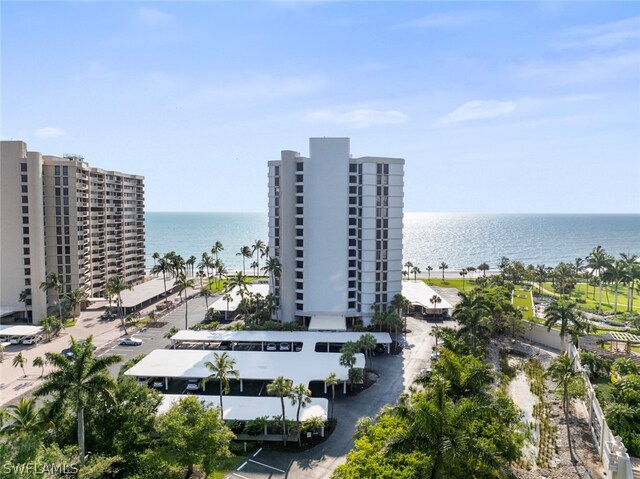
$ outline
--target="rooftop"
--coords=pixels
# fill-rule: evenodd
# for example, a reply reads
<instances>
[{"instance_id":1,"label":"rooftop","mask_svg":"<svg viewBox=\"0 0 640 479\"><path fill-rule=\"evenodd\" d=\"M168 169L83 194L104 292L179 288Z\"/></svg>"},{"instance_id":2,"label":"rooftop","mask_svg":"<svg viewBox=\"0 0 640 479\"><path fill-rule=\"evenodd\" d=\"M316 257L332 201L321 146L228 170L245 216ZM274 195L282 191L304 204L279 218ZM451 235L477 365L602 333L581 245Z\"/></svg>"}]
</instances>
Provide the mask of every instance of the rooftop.
<instances>
[{"instance_id":1,"label":"rooftop","mask_svg":"<svg viewBox=\"0 0 640 479\"><path fill-rule=\"evenodd\" d=\"M198 342L218 342L222 341L243 342L299 342L313 344L320 342L340 343L344 343L348 341L357 341L365 332L332 332L310 331L254 331L242 330L238 331L234 330L202 330L198 331L190 330L182 330L171 337L171 341ZM377 333L371 333L376 339L379 344L391 344L392 341L389 333L375 332Z\"/></svg>"},{"instance_id":2,"label":"rooftop","mask_svg":"<svg viewBox=\"0 0 640 479\"><path fill-rule=\"evenodd\" d=\"M448 309L453 309L453 306L434 290L422 281L402 281L402 294L414 305L418 305L428 310L439 309L437 310ZM435 295L440 297L441 301L435 305L429 301Z\"/></svg>"},{"instance_id":3,"label":"rooftop","mask_svg":"<svg viewBox=\"0 0 640 479\"><path fill-rule=\"evenodd\" d=\"M282 415L280 397L223 396L224 420L252 420L258 417L266 416L270 417ZM322 420L327 420L328 400L323 398L311 398L311 403L300 409L300 421L319 416ZM175 403L188 395L163 395L163 399L157 413L164 413ZM195 395L196 398L214 407L219 407L219 396ZM285 400L285 416L291 420L296 418L297 405L293 406L290 400Z\"/></svg>"},{"instance_id":4,"label":"rooftop","mask_svg":"<svg viewBox=\"0 0 640 479\"><path fill-rule=\"evenodd\" d=\"M0 325L0 335L7 336L28 336L40 334L43 328L39 326L21 325Z\"/></svg>"},{"instance_id":5,"label":"rooftop","mask_svg":"<svg viewBox=\"0 0 640 479\"><path fill-rule=\"evenodd\" d=\"M297 384L302 383L307 385L312 381L323 381L330 373L335 372L339 379L343 381L348 381L348 370L339 364L340 353L318 353L308 350L299 352L277 352L227 351L228 355L236 360L235 368L239 373L241 379L260 380L271 380L281 375ZM153 351L126 372L126 376L149 377L190 378L203 378L208 377L213 373L204 365L208 361L214 361L214 354L221 354L205 350L159 349ZM357 354L355 367L360 368L364 367L364 354Z\"/></svg>"}]
</instances>

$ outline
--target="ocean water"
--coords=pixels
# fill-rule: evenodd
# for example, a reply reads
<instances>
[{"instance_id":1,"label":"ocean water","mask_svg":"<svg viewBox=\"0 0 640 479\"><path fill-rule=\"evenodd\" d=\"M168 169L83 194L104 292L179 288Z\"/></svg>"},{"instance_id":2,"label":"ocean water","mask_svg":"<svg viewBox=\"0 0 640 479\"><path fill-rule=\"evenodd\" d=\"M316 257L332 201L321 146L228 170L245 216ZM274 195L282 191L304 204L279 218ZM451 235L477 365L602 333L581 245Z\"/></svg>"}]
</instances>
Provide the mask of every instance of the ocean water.
<instances>
[{"instance_id":1,"label":"ocean water","mask_svg":"<svg viewBox=\"0 0 640 479\"><path fill-rule=\"evenodd\" d=\"M436 269L441 262L446 262L452 270L487 262L494 269L502 256L528 264L553 266L562 261L572 261L578 257L585 257L595 246L600 245L613 255L624 253L640 254L640 215L503 214L421 213L405 213L403 262L410 261L423 270L429 265ZM146 217L146 262L148 267L153 266L152 253L157 252L163 254L173 250L187 258L193 254L199 259L203 251L209 251L216 241L223 242L224 250L220 256L229 270L242 268L242 258L235 255L243 245L252 245L255 240L261 239L267 244L268 234L267 213L171 213L147 212Z\"/></svg>"}]
</instances>

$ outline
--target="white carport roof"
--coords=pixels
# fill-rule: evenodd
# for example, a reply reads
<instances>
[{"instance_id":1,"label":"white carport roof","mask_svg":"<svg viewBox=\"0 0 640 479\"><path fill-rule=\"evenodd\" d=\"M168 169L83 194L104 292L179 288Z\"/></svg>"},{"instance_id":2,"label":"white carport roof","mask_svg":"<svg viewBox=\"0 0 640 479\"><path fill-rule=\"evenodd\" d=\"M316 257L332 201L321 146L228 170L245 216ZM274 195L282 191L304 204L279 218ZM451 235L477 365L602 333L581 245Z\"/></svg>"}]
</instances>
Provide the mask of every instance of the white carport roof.
<instances>
[{"instance_id":1,"label":"white carport roof","mask_svg":"<svg viewBox=\"0 0 640 479\"><path fill-rule=\"evenodd\" d=\"M280 397L223 396L223 402L224 412L223 417L227 420L252 420L258 417L266 416L270 417L282 415ZM311 403L300 409L300 421L319 416L322 420L327 420L328 400L324 398L311 398ZM157 413L164 413L176 402L189 395L163 395L162 402ZM288 419L296 418L297 405L293 405L288 398L285 402L285 414ZM195 397L214 407L219 407L219 396L197 395Z\"/></svg>"},{"instance_id":2,"label":"white carport roof","mask_svg":"<svg viewBox=\"0 0 640 479\"><path fill-rule=\"evenodd\" d=\"M440 310L445 309L453 309L452 305L430 287L422 281L414 281L406 280L402 282L402 293L412 304L421 306L427 309L436 309ZM441 298L441 302L436 305L433 304L428 300L435 295L439 296Z\"/></svg>"},{"instance_id":3,"label":"white carport roof","mask_svg":"<svg viewBox=\"0 0 640 479\"><path fill-rule=\"evenodd\" d=\"M335 372L339 379L343 381L348 381L348 370L339 364L340 353L318 353L309 350L298 352L277 352L227 351L228 355L236 360L235 368L239 373L241 379L254 380L271 380L279 376L283 376L297 384L302 383L308 385L310 381L323 381L330 373ZM124 374L128 376L145 377L192 378L205 378L213 373L205 366L205 362L214 360L214 352L203 350L159 349L153 351ZM356 357L355 367L364 368L364 355L359 353Z\"/></svg>"},{"instance_id":4,"label":"white carport roof","mask_svg":"<svg viewBox=\"0 0 640 479\"><path fill-rule=\"evenodd\" d=\"M311 317L309 325L309 331L346 331L346 318L342 316L320 315L316 315Z\"/></svg>"},{"instance_id":5,"label":"white carport roof","mask_svg":"<svg viewBox=\"0 0 640 479\"><path fill-rule=\"evenodd\" d=\"M39 326L23 325L0 325L0 335L7 336L29 336L33 335L40 334L43 328Z\"/></svg>"},{"instance_id":6,"label":"white carport roof","mask_svg":"<svg viewBox=\"0 0 640 479\"><path fill-rule=\"evenodd\" d=\"M255 294L260 294L265 298L269 293L269 285L260 283L249 283L247 286L247 291ZM232 312L236 310L240 301L240 297L237 293L239 288L233 288L229 293L232 299L229 302L228 307L228 311ZM227 311L227 303L228 302L221 297L208 308L217 311Z\"/></svg>"},{"instance_id":7,"label":"white carport roof","mask_svg":"<svg viewBox=\"0 0 640 479\"><path fill-rule=\"evenodd\" d=\"M291 342L314 343L322 342L325 343L344 343L348 341L357 341L365 332L330 332L308 331L253 331L243 330L239 331L235 330L181 330L171 337L171 341L198 342L218 342L222 341L241 342L251 342L255 343L264 342ZM371 333L379 344L390 344L392 341L389 333L375 332Z\"/></svg>"}]
</instances>

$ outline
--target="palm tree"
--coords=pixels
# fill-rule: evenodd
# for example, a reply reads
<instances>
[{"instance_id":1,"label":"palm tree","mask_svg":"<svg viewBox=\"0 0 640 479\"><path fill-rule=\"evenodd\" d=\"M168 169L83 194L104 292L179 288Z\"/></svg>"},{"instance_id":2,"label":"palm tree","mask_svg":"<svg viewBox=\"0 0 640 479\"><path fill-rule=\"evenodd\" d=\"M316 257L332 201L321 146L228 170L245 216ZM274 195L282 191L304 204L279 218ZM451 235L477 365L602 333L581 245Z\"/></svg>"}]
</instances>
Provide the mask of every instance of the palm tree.
<instances>
[{"instance_id":1,"label":"palm tree","mask_svg":"<svg viewBox=\"0 0 640 479\"><path fill-rule=\"evenodd\" d=\"M21 350L14 358L12 362L12 366L15 367L21 367L24 377L27 377L24 367L26 360Z\"/></svg>"},{"instance_id":2,"label":"palm tree","mask_svg":"<svg viewBox=\"0 0 640 479\"><path fill-rule=\"evenodd\" d=\"M331 387L332 393L330 412L329 420L333 418L333 413L335 401L335 386L341 383L336 373L332 371L325 379L325 384L327 387Z\"/></svg>"},{"instance_id":3,"label":"palm tree","mask_svg":"<svg viewBox=\"0 0 640 479\"><path fill-rule=\"evenodd\" d=\"M52 406L54 410L60 410L64 405L69 403L75 409L77 416L77 430L80 464L84 465L85 451L84 411L91 399L99 395L113 400L112 393L115 387L115 382L109 373L109 367L119 362L122 357L115 355L106 355L95 358L93 352L92 335L84 343L80 344L71 337L73 358L69 359L63 354L50 352L46 353L47 362L55 368L45 376L45 382L33 393L37 397L53 395L54 399Z\"/></svg>"},{"instance_id":4,"label":"palm tree","mask_svg":"<svg viewBox=\"0 0 640 479\"><path fill-rule=\"evenodd\" d=\"M206 270L207 275L207 279L210 275L210 272L209 274L210 269L213 270L214 266L214 262L209 253L205 251L206 252L203 252L201 256L201 261L198 263L197 268Z\"/></svg>"},{"instance_id":5,"label":"palm tree","mask_svg":"<svg viewBox=\"0 0 640 479\"><path fill-rule=\"evenodd\" d=\"M433 267L429 266L427 266L426 271L427 269L428 277L428 281L430 284L430 276L431 272L433 269Z\"/></svg>"},{"instance_id":6,"label":"palm tree","mask_svg":"<svg viewBox=\"0 0 640 479\"><path fill-rule=\"evenodd\" d=\"M367 367L368 359L373 351L377 345L377 341L373 335L368 333L362 335L356 343L359 349L364 350L365 354L365 367Z\"/></svg>"},{"instance_id":7,"label":"palm tree","mask_svg":"<svg viewBox=\"0 0 640 479\"><path fill-rule=\"evenodd\" d=\"M132 286L130 284L126 283L123 277L119 275L117 275L109 278L107 282L106 288L112 295L117 297L117 301L119 312L120 319L123 330L125 335L129 335L126 326L123 305L121 295L122 291L127 290L132 290ZM159 261L158 266L161 265Z\"/></svg>"},{"instance_id":8,"label":"palm tree","mask_svg":"<svg viewBox=\"0 0 640 479\"><path fill-rule=\"evenodd\" d=\"M199 278L200 284L201 289L204 289L203 280L205 274L203 269L199 269L197 273L196 274L197 277Z\"/></svg>"},{"instance_id":9,"label":"palm tree","mask_svg":"<svg viewBox=\"0 0 640 479\"><path fill-rule=\"evenodd\" d=\"M488 325L491 313L490 309L483 296L475 292L467 293L461 292L457 294L461 299L454 309L451 317L461 325L456 334L457 337L468 335L471 340L471 346L474 350L479 339L486 339L489 335L490 331Z\"/></svg>"},{"instance_id":10,"label":"palm tree","mask_svg":"<svg viewBox=\"0 0 640 479\"><path fill-rule=\"evenodd\" d=\"M18 404L10 405L3 413L12 421L0 429L0 434L8 436L25 434L30 435L42 429L46 423L42 414L42 409L36 408L36 398L27 399L22 397Z\"/></svg>"},{"instance_id":11,"label":"palm tree","mask_svg":"<svg viewBox=\"0 0 640 479\"><path fill-rule=\"evenodd\" d=\"M622 259L624 271L624 281L627 285L627 312L633 312L633 306L636 281L640 280L640 265L637 255L630 255L623 253L619 253Z\"/></svg>"},{"instance_id":12,"label":"palm tree","mask_svg":"<svg viewBox=\"0 0 640 479\"><path fill-rule=\"evenodd\" d=\"M442 298L439 295L435 294L429 299L429 301L433 306L434 310L438 304L442 302Z\"/></svg>"},{"instance_id":13,"label":"palm tree","mask_svg":"<svg viewBox=\"0 0 640 479\"><path fill-rule=\"evenodd\" d=\"M619 286L620 282L624 281L626 277L625 264L623 261L617 260L613 260L606 269L603 273L602 279L603 281L614 285L614 319L617 315L618 298L619 290Z\"/></svg>"},{"instance_id":14,"label":"palm tree","mask_svg":"<svg viewBox=\"0 0 640 479\"><path fill-rule=\"evenodd\" d=\"M280 275L282 271L280 262L277 257L269 257L267 260L266 265L262 268L264 272L269 274L270 288L271 293L274 295L276 303L275 314L276 321L278 319L278 307L279 299L276 295L276 291L275 284L276 280Z\"/></svg>"},{"instance_id":15,"label":"palm tree","mask_svg":"<svg viewBox=\"0 0 640 479\"><path fill-rule=\"evenodd\" d=\"M166 274L171 272L171 266L169 262L164 258L159 258L157 262L151 270L151 274L157 275L162 272L163 277L165 296L167 295L166 278Z\"/></svg>"},{"instance_id":16,"label":"palm tree","mask_svg":"<svg viewBox=\"0 0 640 479\"><path fill-rule=\"evenodd\" d=\"M248 290L247 284L246 277L242 272L237 272L235 276L231 277L227 282L225 290L227 292L229 292L236 288L239 290L235 293L243 299Z\"/></svg>"},{"instance_id":17,"label":"palm tree","mask_svg":"<svg viewBox=\"0 0 640 479\"><path fill-rule=\"evenodd\" d=\"M251 265L250 263L250 268L252 268L253 274L254 276L258 276L259 274L259 262L257 261L252 261Z\"/></svg>"},{"instance_id":18,"label":"palm tree","mask_svg":"<svg viewBox=\"0 0 640 479\"><path fill-rule=\"evenodd\" d=\"M63 320L62 313L62 309L60 299L60 294L62 290L63 285L59 276L54 272L49 272L44 280L39 286L41 290L47 293L51 290L56 292L57 299L59 312L59 317L62 322Z\"/></svg>"},{"instance_id":19,"label":"palm tree","mask_svg":"<svg viewBox=\"0 0 640 479\"><path fill-rule=\"evenodd\" d=\"M30 296L29 290L25 289L19 293L19 302L25 303L24 304L25 310L25 320L29 319L28 318L28 311L27 306L28 300Z\"/></svg>"},{"instance_id":20,"label":"palm tree","mask_svg":"<svg viewBox=\"0 0 640 479\"><path fill-rule=\"evenodd\" d=\"M221 260L216 260L215 265L215 272L218 276L218 287L222 281L222 276L224 275L226 276L228 272L224 264Z\"/></svg>"},{"instance_id":21,"label":"palm tree","mask_svg":"<svg viewBox=\"0 0 640 479\"><path fill-rule=\"evenodd\" d=\"M417 281L417 274L420 274L421 272L420 268L417 266L413 266L411 270L411 272L414 276L414 281Z\"/></svg>"},{"instance_id":22,"label":"palm tree","mask_svg":"<svg viewBox=\"0 0 640 479\"><path fill-rule=\"evenodd\" d=\"M251 253L252 251L251 258L255 252L256 256L256 261L257 265L256 267L258 272L257 276L259 273L260 269L259 262L259 258L264 255L266 247L265 243L261 240L255 240L255 241L251 248Z\"/></svg>"},{"instance_id":23,"label":"palm tree","mask_svg":"<svg viewBox=\"0 0 640 479\"><path fill-rule=\"evenodd\" d=\"M357 344L351 341L347 341L343 346L340 351L341 355L339 359L339 364L344 367L348 369L348 377L350 388L354 387L353 386L353 369L356 363L356 358L355 354L359 351L358 350Z\"/></svg>"},{"instance_id":24,"label":"palm tree","mask_svg":"<svg viewBox=\"0 0 640 479\"><path fill-rule=\"evenodd\" d=\"M563 390L563 406L567 431L569 450L572 463L576 462L574 455L570 431L569 416L570 397L569 390L569 385L573 379L577 374L574 370L574 363L575 359L571 359L567 354L563 354L555 359L551 365L547 373L552 378L558 383L558 387L562 386Z\"/></svg>"},{"instance_id":25,"label":"palm tree","mask_svg":"<svg viewBox=\"0 0 640 479\"><path fill-rule=\"evenodd\" d=\"M548 268L543 264L538 264L535 268L538 282L539 290L539 294L541 294L542 284L543 284L548 272Z\"/></svg>"},{"instance_id":26,"label":"palm tree","mask_svg":"<svg viewBox=\"0 0 640 479\"><path fill-rule=\"evenodd\" d=\"M599 289L598 310L602 312L602 293L603 273L609 266L611 262L611 258L601 246L596 246L592 251L587 258L587 266L598 275Z\"/></svg>"},{"instance_id":27,"label":"palm tree","mask_svg":"<svg viewBox=\"0 0 640 479\"><path fill-rule=\"evenodd\" d=\"M463 268L459 273L463 280L462 286L463 292L465 289L465 280L467 273L468 275L468 270L465 268Z\"/></svg>"},{"instance_id":28,"label":"palm tree","mask_svg":"<svg viewBox=\"0 0 640 479\"><path fill-rule=\"evenodd\" d=\"M281 419L282 421L282 432L284 445L286 446L287 442L288 432L286 426L286 421L284 401L284 397L290 397L292 392L292 381L281 376L277 376L271 383L267 385L267 394L275 396L279 396L281 401L282 415Z\"/></svg>"},{"instance_id":29,"label":"palm tree","mask_svg":"<svg viewBox=\"0 0 640 479\"><path fill-rule=\"evenodd\" d=\"M44 370L45 362L41 356L38 356L33 360L32 365L35 367L40 367L42 371L40 376L41 378L44 374Z\"/></svg>"},{"instance_id":30,"label":"palm tree","mask_svg":"<svg viewBox=\"0 0 640 479\"><path fill-rule=\"evenodd\" d=\"M214 361L208 361L204 364L213 374L204 380L217 379L219 382L219 399L221 419L224 419L223 414L224 412L222 394L228 394L230 389L229 382L230 376L238 380L240 376L238 371L234 369L236 361L235 358L229 356L227 352L223 352L222 354L214 353Z\"/></svg>"},{"instance_id":31,"label":"palm tree","mask_svg":"<svg viewBox=\"0 0 640 479\"><path fill-rule=\"evenodd\" d=\"M582 326L579 320L575 309L576 303L569 301L552 301L546 309L545 312L545 325L550 332L551 327L559 323L560 323L560 334L562 341L563 352L566 349L566 338L569 331L569 327L573 325L578 327Z\"/></svg>"},{"instance_id":32,"label":"palm tree","mask_svg":"<svg viewBox=\"0 0 640 479\"><path fill-rule=\"evenodd\" d=\"M227 293L221 298L226 302L225 321L228 320L229 307L229 303L233 300L233 297L228 293Z\"/></svg>"},{"instance_id":33,"label":"palm tree","mask_svg":"<svg viewBox=\"0 0 640 479\"><path fill-rule=\"evenodd\" d=\"M160 254L158 252L154 252L152 255L152 258L154 262L154 267L156 264L156 262L159 258L160 260Z\"/></svg>"},{"instance_id":34,"label":"palm tree","mask_svg":"<svg viewBox=\"0 0 640 479\"><path fill-rule=\"evenodd\" d=\"M251 258L252 256L252 252L250 247L248 246L242 246L239 251L236 255L236 256L240 256L242 257L243 265L243 274L246 274L245 262L246 258Z\"/></svg>"},{"instance_id":35,"label":"palm tree","mask_svg":"<svg viewBox=\"0 0 640 479\"><path fill-rule=\"evenodd\" d=\"M404 266L407 268L406 271L407 276L409 276L411 268L415 267L414 266L412 262L408 261L407 261Z\"/></svg>"},{"instance_id":36,"label":"palm tree","mask_svg":"<svg viewBox=\"0 0 640 479\"><path fill-rule=\"evenodd\" d=\"M218 254L222 251L224 250L223 244L219 241L216 241L214 245L211 250L211 255L212 253L215 257L215 260L218 261Z\"/></svg>"},{"instance_id":37,"label":"palm tree","mask_svg":"<svg viewBox=\"0 0 640 479\"><path fill-rule=\"evenodd\" d=\"M289 396L294 406L297 404L296 421L296 428L298 436L298 442L301 446L300 423L300 412L301 408L305 407L312 402L311 396L311 392L305 384L301 383L297 385L292 387L290 396Z\"/></svg>"},{"instance_id":38,"label":"palm tree","mask_svg":"<svg viewBox=\"0 0 640 479\"><path fill-rule=\"evenodd\" d=\"M490 268L489 264L485 262L484 262L480 264L477 269L483 273L483 277L486 277L486 270L487 272Z\"/></svg>"},{"instance_id":39,"label":"palm tree","mask_svg":"<svg viewBox=\"0 0 640 479\"><path fill-rule=\"evenodd\" d=\"M444 282L445 276L444 278L445 271L449 266L445 262L441 262L438 268L442 270L442 279Z\"/></svg>"},{"instance_id":40,"label":"palm tree","mask_svg":"<svg viewBox=\"0 0 640 479\"><path fill-rule=\"evenodd\" d=\"M174 287L176 287L181 297L184 291L185 303L185 329L188 329L188 308L187 293L187 289L193 288L195 283L194 279L187 279L186 275L184 271L180 271L174 283Z\"/></svg>"},{"instance_id":41,"label":"palm tree","mask_svg":"<svg viewBox=\"0 0 640 479\"><path fill-rule=\"evenodd\" d=\"M191 274L193 277L194 273L194 266L197 260L197 258L193 255L191 255L185 262L186 266L190 268L191 270Z\"/></svg>"},{"instance_id":42,"label":"palm tree","mask_svg":"<svg viewBox=\"0 0 640 479\"><path fill-rule=\"evenodd\" d=\"M85 300L87 296L83 290L79 289L75 289L65 296L65 298L69 303L72 312L72 316L76 318L76 312L78 308Z\"/></svg>"}]
</instances>

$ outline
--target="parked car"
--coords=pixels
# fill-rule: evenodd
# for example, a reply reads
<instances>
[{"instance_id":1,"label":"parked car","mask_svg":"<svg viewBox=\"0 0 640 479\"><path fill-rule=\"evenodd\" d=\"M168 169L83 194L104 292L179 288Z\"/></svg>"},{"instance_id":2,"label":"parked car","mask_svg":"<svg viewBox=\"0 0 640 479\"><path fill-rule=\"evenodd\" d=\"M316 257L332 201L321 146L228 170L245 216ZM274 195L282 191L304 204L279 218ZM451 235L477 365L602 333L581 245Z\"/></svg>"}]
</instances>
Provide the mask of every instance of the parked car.
<instances>
[{"instance_id":1,"label":"parked car","mask_svg":"<svg viewBox=\"0 0 640 479\"><path fill-rule=\"evenodd\" d=\"M231 350L232 348L232 343L229 341L221 341L220 344L219 349L222 350Z\"/></svg>"},{"instance_id":2,"label":"parked car","mask_svg":"<svg viewBox=\"0 0 640 479\"><path fill-rule=\"evenodd\" d=\"M67 348L62 351L62 354L66 356L69 360L74 358L74 354L71 348ZM86 343L86 340L81 340L77 342L78 346ZM92 350L96 350L96 346L92 344Z\"/></svg>"},{"instance_id":3,"label":"parked car","mask_svg":"<svg viewBox=\"0 0 640 479\"><path fill-rule=\"evenodd\" d=\"M153 379L152 384L153 388L160 389L164 388L165 386L165 379L160 377L157 377Z\"/></svg>"},{"instance_id":4,"label":"parked car","mask_svg":"<svg viewBox=\"0 0 640 479\"><path fill-rule=\"evenodd\" d=\"M268 343L266 346L266 351L276 351L277 349L277 347L275 343Z\"/></svg>"},{"instance_id":5,"label":"parked car","mask_svg":"<svg viewBox=\"0 0 640 479\"><path fill-rule=\"evenodd\" d=\"M13 336L14 337L10 337L9 340L10 344L15 345L20 344L21 342L21 337Z\"/></svg>"},{"instance_id":6,"label":"parked car","mask_svg":"<svg viewBox=\"0 0 640 479\"><path fill-rule=\"evenodd\" d=\"M22 339L22 344L27 345L31 345L36 344L43 339L42 338L41 336L30 336Z\"/></svg>"},{"instance_id":7,"label":"parked car","mask_svg":"<svg viewBox=\"0 0 640 479\"><path fill-rule=\"evenodd\" d=\"M137 383L140 385L148 385L151 378L147 377L137 377Z\"/></svg>"},{"instance_id":8,"label":"parked car","mask_svg":"<svg viewBox=\"0 0 640 479\"><path fill-rule=\"evenodd\" d=\"M124 338L120 341L120 345L127 346L138 346L142 345L143 341L141 339L135 338Z\"/></svg>"},{"instance_id":9,"label":"parked car","mask_svg":"<svg viewBox=\"0 0 640 479\"><path fill-rule=\"evenodd\" d=\"M189 391L197 391L200 387L200 379L194 378L188 380L186 388Z\"/></svg>"},{"instance_id":10,"label":"parked car","mask_svg":"<svg viewBox=\"0 0 640 479\"><path fill-rule=\"evenodd\" d=\"M288 343L280 343L279 346L279 350L282 351L290 351L290 344Z\"/></svg>"},{"instance_id":11,"label":"parked car","mask_svg":"<svg viewBox=\"0 0 640 479\"><path fill-rule=\"evenodd\" d=\"M8 337L6 336L0 336L0 343L6 342L8 341Z\"/></svg>"},{"instance_id":12,"label":"parked car","mask_svg":"<svg viewBox=\"0 0 640 479\"><path fill-rule=\"evenodd\" d=\"M436 351L432 351L431 355L431 359L432 361L436 361L439 357L439 353Z\"/></svg>"},{"instance_id":13,"label":"parked car","mask_svg":"<svg viewBox=\"0 0 640 479\"><path fill-rule=\"evenodd\" d=\"M298 352L302 351L303 345L303 343L295 343L294 346L294 351Z\"/></svg>"},{"instance_id":14,"label":"parked car","mask_svg":"<svg viewBox=\"0 0 640 479\"><path fill-rule=\"evenodd\" d=\"M386 351L386 345L384 344L377 344L374 351L376 352L374 353L385 353Z\"/></svg>"}]
</instances>

